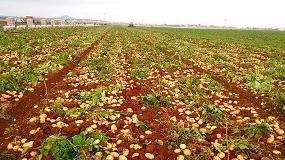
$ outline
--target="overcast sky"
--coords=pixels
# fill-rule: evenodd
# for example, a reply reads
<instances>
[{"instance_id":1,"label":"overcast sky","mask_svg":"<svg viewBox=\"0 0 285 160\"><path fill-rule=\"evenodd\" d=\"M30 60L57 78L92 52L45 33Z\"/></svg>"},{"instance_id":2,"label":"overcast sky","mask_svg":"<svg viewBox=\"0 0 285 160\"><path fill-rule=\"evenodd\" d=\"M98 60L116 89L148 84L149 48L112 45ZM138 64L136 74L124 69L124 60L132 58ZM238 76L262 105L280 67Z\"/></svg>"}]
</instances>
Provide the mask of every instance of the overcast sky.
<instances>
[{"instance_id":1,"label":"overcast sky","mask_svg":"<svg viewBox=\"0 0 285 160\"><path fill-rule=\"evenodd\" d=\"M0 15L23 16L29 15L39 17L56 17L66 15L77 18L81 18L104 19L104 12L106 20L113 21L142 23L161 24L191 24L214 25L224 25L226 19L226 26L247 27L276 27L285 28L285 0L0 0Z\"/></svg>"}]
</instances>

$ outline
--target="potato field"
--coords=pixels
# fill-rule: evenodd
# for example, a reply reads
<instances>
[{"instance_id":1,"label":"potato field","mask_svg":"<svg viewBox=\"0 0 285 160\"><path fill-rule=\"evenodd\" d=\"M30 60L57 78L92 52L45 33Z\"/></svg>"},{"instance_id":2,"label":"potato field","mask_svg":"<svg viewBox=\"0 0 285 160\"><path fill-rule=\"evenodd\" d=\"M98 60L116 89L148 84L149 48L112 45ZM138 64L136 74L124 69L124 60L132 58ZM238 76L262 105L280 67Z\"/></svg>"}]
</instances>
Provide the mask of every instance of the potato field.
<instances>
[{"instance_id":1,"label":"potato field","mask_svg":"<svg viewBox=\"0 0 285 160\"><path fill-rule=\"evenodd\" d=\"M285 32L273 31L198 29L188 29L110 26L99 26L95 27L74 27L25 30L6 32L0 31L0 160L16 159L29 160L145 160L151 159L158 160L280 160L285 159Z\"/></svg>"}]
</instances>

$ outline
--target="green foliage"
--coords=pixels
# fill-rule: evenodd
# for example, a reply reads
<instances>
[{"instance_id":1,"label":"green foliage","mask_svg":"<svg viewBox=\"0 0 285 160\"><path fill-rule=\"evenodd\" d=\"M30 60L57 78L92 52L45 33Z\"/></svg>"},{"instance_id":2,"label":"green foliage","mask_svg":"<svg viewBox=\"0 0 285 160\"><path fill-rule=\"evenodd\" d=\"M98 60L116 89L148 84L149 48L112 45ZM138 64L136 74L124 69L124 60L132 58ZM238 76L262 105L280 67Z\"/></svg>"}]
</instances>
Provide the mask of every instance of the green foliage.
<instances>
[{"instance_id":1,"label":"green foliage","mask_svg":"<svg viewBox=\"0 0 285 160\"><path fill-rule=\"evenodd\" d=\"M283 57L279 55L275 55L275 56L270 58L266 63L266 65L270 68L265 72L267 73L271 76L279 80L285 80L285 67L284 62L285 60L283 55Z\"/></svg>"},{"instance_id":2,"label":"green foliage","mask_svg":"<svg viewBox=\"0 0 285 160\"><path fill-rule=\"evenodd\" d=\"M161 105L170 105L172 101L173 100L169 97L166 97L159 94L155 92L153 92L153 93L145 95L146 96L140 96L139 99L141 102L142 103L146 106L159 107Z\"/></svg>"},{"instance_id":3,"label":"green foliage","mask_svg":"<svg viewBox=\"0 0 285 160\"><path fill-rule=\"evenodd\" d=\"M147 140L145 140L143 144L146 146L152 143L150 142L152 141Z\"/></svg>"},{"instance_id":4,"label":"green foliage","mask_svg":"<svg viewBox=\"0 0 285 160\"><path fill-rule=\"evenodd\" d=\"M10 119L12 119L12 116L7 114L6 112L6 108L0 108L0 119L12 120ZM1 106L1 102L0 104Z\"/></svg>"},{"instance_id":5,"label":"green foliage","mask_svg":"<svg viewBox=\"0 0 285 160\"><path fill-rule=\"evenodd\" d=\"M217 53L213 55L213 58L217 61L229 61L229 57L226 56L226 55L219 53Z\"/></svg>"},{"instance_id":6,"label":"green foliage","mask_svg":"<svg viewBox=\"0 0 285 160\"><path fill-rule=\"evenodd\" d=\"M195 59L197 56L197 54L194 48L193 47L189 47L186 51L182 52L179 52L179 53L182 57L187 58Z\"/></svg>"},{"instance_id":7,"label":"green foliage","mask_svg":"<svg viewBox=\"0 0 285 160\"><path fill-rule=\"evenodd\" d=\"M164 48L163 48L159 45L157 45L153 48L157 51L160 52L164 52Z\"/></svg>"},{"instance_id":8,"label":"green foliage","mask_svg":"<svg viewBox=\"0 0 285 160\"><path fill-rule=\"evenodd\" d=\"M128 141L133 144L134 144L138 143L140 139L136 138L135 138L131 135L123 135L123 139L127 140Z\"/></svg>"},{"instance_id":9,"label":"green foliage","mask_svg":"<svg viewBox=\"0 0 285 160\"><path fill-rule=\"evenodd\" d=\"M88 151L95 152L102 152L103 150L103 149L100 145L96 144L94 144L92 143L96 140L99 140L106 143L109 139L107 136L98 132L88 132L84 131L77 135L73 136L71 139L72 144L73 144L76 151L77 152L78 152L83 148L87 149Z\"/></svg>"},{"instance_id":10,"label":"green foliage","mask_svg":"<svg viewBox=\"0 0 285 160\"><path fill-rule=\"evenodd\" d=\"M280 111L285 113L285 89L278 89L276 90L270 94L273 101L277 106L278 107Z\"/></svg>"},{"instance_id":11,"label":"green foliage","mask_svg":"<svg viewBox=\"0 0 285 160\"><path fill-rule=\"evenodd\" d=\"M161 98L159 100L162 105L167 105L165 106L171 105L172 101L171 97L160 96L159 98Z\"/></svg>"},{"instance_id":12,"label":"green foliage","mask_svg":"<svg viewBox=\"0 0 285 160\"><path fill-rule=\"evenodd\" d=\"M210 90L208 91L215 91L215 92L222 89L223 87L223 85L213 79L212 79L211 75L206 74L202 76L204 77L203 78L208 82L208 86L206 87Z\"/></svg>"},{"instance_id":13,"label":"green foliage","mask_svg":"<svg viewBox=\"0 0 285 160\"><path fill-rule=\"evenodd\" d=\"M219 121L223 118L222 111L218 109L215 105L205 104L205 102L202 106L201 111L202 109L202 114L201 116L205 122L208 122L208 117L211 116L215 119L211 122L215 124L219 122L221 122Z\"/></svg>"},{"instance_id":14,"label":"green foliage","mask_svg":"<svg viewBox=\"0 0 285 160\"><path fill-rule=\"evenodd\" d=\"M11 91L19 91L17 92L23 91L26 85L30 82L34 82L38 80L39 80L40 76L39 73L35 72L32 68L27 65L22 65L22 69L21 70L17 70L17 69L13 67L8 71L0 75L0 92L3 92L8 90Z\"/></svg>"},{"instance_id":15,"label":"green foliage","mask_svg":"<svg viewBox=\"0 0 285 160\"><path fill-rule=\"evenodd\" d=\"M223 88L223 86L219 83L213 80L209 82L211 83L208 84L208 89L211 91L217 91Z\"/></svg>"},{"instance_id":16,"label":"green foliage","mask_svg":"<svg viewBox=\"0 0 285 160\"><path fill-rule=\"evenodd\" d=\"M253 142L251 142L252 138L245 133L247 132L243 132L244 130L244 128L241 129L237 127L235 128L233 128L233 134L234 136L229 138L229 142L228 140L224 140L223 143L224 145L229 144L230 146L233 145L234 149L237 153L243 153L249 151L255 150L255 149L259 148L259 144L258 143L256 144ZM253 135L252 135L253 137L255 136Z\"/></svg>"},{"instance_id":17,"label":"green foliage","mask_svg":"<svg viewBox=\"0 0 285 160\"><path fill-rule=\"evenodd\" d=\"M228 77L232 79L233 80L237 80L239 77L236 72L232 71L231 67L226 64L223 64L223 71L219 74L223 77Z\"/></svg>"},{"instance_id":18,"label":"green foliage","mask_svg":"<svg viewBox=\"0 0 285 160\"><path fill-rule=\"evenodd\" d=\"M108 51L106 50L102 50L101 53L103 55L108 55Z\"/></svg>"},{"instance_id":19,"label":"green foliage","mask_svg":"<svg viewBox=\"0 0 285 160\"><path fill-rule=\"evenodd\" d=\"M66 113L63 109L63 104L62 106L63 100L59 98L57 99L56 99L52 105L50 107L51 111L58 113L60 115L65 115Z\"/></svg>"},{"instance_id":20,"label":"green foliage","mask_svg":"<svg viewBox=\"0 0 285 160\"><path fill-rule=\"evenodd\" d=\"M166 55L164 56L158 60L157 64L155 66L159 69L177 69L179 67L183 67L186 65L180 61L175 59L171 56Z\"/></svg>"},{"instance_id":21,"label":"green foliage","mask_svg":"<svg viewBox=\"0 0 285 160\"><path fill-rule=\"evenodd\" d=\"M139 98L142 103L147 106L159 106L159 101L157 97L157 94L153 93L151 94L149 94L145 96L140 96Z\"/></svg>"},{"instance_id":22,"label":"green foliage","mask_svg":"<svg viewBox=\"0 0 285 160\"><path fill-rule=\"evenodd\" d=\"M248 140L249 139L241 138L239 139L235 138L237 139L232 139L230 142L231 145L232 143L235 147L234 148L241 151L243 150L247 150L250 149L250 145L251 146Z\"/></svg>"},{"instance_id":23,"label":"green foliage","mask_svg":"<svg viewBox=\"0 0 285 160\"><path fill-rule=\"evenodd\" d=\"M192 103L199 102L200 98L205 94L205 91L200 88L201 80L200 81L199 77L194 77L191 79L187 77L183 77L179 80L178 85L179 89L181 93L180 98L182 100L186 103L188 104Z\"/></svg>"},{"instance_id":24,"label":"green foliage","mask_svg":"<svg viewBox=\"0 0 285 160\"><path fill-rule=\"evenodd\" d=\"M0 159L3 160L17 160L17 157L15 155L11 154L9 154L5 152L0 151Z\"/></svg>"},{"instance_id":25,"label":"green foliage","mask_svg":"<svg viewBox=\"0 0 285 160\"><path fill-rule=\"evenodd\" d=\"M7 60L3 61L2 56L0 62L0 92L11 91L25 91L33 85L37 80L41 78L41 73L46 73L56 69L60 66L69 63L69 56L74 56L77 52L73 49L79 49L87 47L91 42L103 32L103 29L97 28L92 28L72 27L70 28L50 28L42 30L24 30L18 31L12 34L10 33L5 33L0 31L0 55L4 54L8 55Z\"/></svg>"},{"instance_id":26,"label":"green foliage","mask_svg":"<svg viewBox=\"0 0 285 160\"><path fill-rule=\"evenodd\" d=\"M147 125L143 122L142 121L138 121L135 125L135 126L140 128L144 130L144 131L148 130L148 129Z\"/></svg>"},{"instance_id":27,"label":"green foliage","mask_svg":"<svg viewBox=\"0 0 285 160\"><path fill-rule=\"evenodd\" d=\"M1 108L0 111L0 119L6 119L5 112L5 110Z\"/></svg>"},{"instance_id":28,"label":"green foliage","mask_svg":"<svg viewBox=\"0 0 285 160\"><path fill-rule=\"evenodd\" d=\"M146 78L149 74L148 70L141 68L139 69L132 69L130 73L131 75L137 78L142 79Z\"/></svg>"},{"instance_id":29,"label":"green foliage","mask_svg":"<svg viewBox=\"0 0 285 160\"><path fill-rule=\"evenodd\" d=\"M82 150L93 153L99 152L103 152L104 151L103 147L98 144L96 144L92 143L96 140L101 140L99 141L107 142L109 138L105 135L101 133L97 132L90 132L84 131L77 135L74 136L70 139L66 139L65 137L59 136L55 136L53 135L45 139L40 149L40 155L36 158L39 160L51 154L55 160L71 160L71 159L75 160L80 159L80 153Z\"/></svg>"},{"instance_id":30,"label":"green foliage","mask_svg":"<svg viewBox=\"0 0 285 160\"><path fill-rule=\"evenodd\" d=\"M28 45L24 45L21 49L22 52L27 53L34 53L35 51L32 47Z\"/></svg>"},{"instance_id":31,"label":"green foliage","mask_svg":"<svg viewBox=\"0 0 285 160\"><path fill-rule=\"evenodd\" d=\"M102 77L102 78L103 80L105 76L106 78L107 74L111 73L113 69L112 70L112 66L109 63L107 59L100 56L100 55L96 55L91 59L93 60L87 60L82 62L82 66L88 67L92 73L95 73ZM107 55L107 50L106 53Z\"/></svg>"},{"instance_id":32,"label":"green foliage","mask_svg":"<svg viewBox=\"0 0 285 160\"><path fill-rule=\"evenodd\" d=\"M58 55L54 57L58 64L64 65L68 63L70 61L68 59L69 55L67 54L61 53L63 54L58 54Z\"/></svg>"},{"instance_id":33,"label":"green foliage","mask_svg":"<svg viewBox=\"0 0 285 160\"><path fill-rule=\"evenodd\" d=\"M131 63L135 65L135 66L140 68L144 66L144 65L141 58L137 57L135 57L133 58Z\"/></svg>"},{"instance_id":34,"label":"green foliage","mask_svg":"<svg viewBox=\"0 0 285 160\"><path fill-rule=\"evenodd\" d=\"M269 75L271 75L273 77L277 78L279 80L284 81L285 79L285 65L279 64L281 65L274 66L270 66L269 70L267 71Z\"/></svg>"},{"instance_id":35,"label":"green foliage","mask_svg":"<svg viewBox=\"0 0 285 160\"><path fill-rule=\"evenodd\" d=\"M226 150L226 146L224 145L217 145L216 147L215 145L213 149L218 152L222 152Z\"/></svg>"},{"instance_id":36,"label":"green foliage","mask_svg":"<svg viewBox=\"0 0 285 160\"><path fill-rule=\"evenodd\" d=\"M162 140L156 139L155 142L160 145L162 146L164 144Z\"/></svg>"},{"instance_id":37,"label":"green foliage","mask_svg":"<svg viewBox=\"0 0 285 160\"><path fill-rule=\"evenodd\" d=\"M101 103L102 100L100 99L105 96L105 92L108 91L104 88L96 88L94 91L90 92L81 92L80 95L80 99L87 102L88 103L92 106L96 106L100 104L98 103Z\"/></svg>"},{"instance_id":38,"label":"green foliage","mask_svg":"<svg viewBox=\"0 0 285 160\"><path fill-rule=\"evenodd\" d=\"M25 75L25 74L18 71L13 67L9 71L0 75L0 92L4 92L8 90L11 91L17 91L19 92L24 90L24 87L20 85L23 83L24 79L30 80L29 77L33 78L35 76Z\"/></svg>"},{"instance_id":39,"label":"green foliage","mask_svg":"<svg viewBox=\"0 0 285 160\"><path fill-rule=\"evenodd\" d=\"M269 53L270 57L280 53L284 53L285 47L284 43L285 39L285 32L281 31L269 30L239 30L233 29L235 30L221 29L186 29L160 28L156 30L162 31L166 33L172 33L177 34L181 36L185 36L189 38L194 39L198 41L210 41L213 46L221 47L219 46L229 46L226 44L233 44L239 47L241 47L247 50L257 49L265 49L273 53ZM204 44L199 44L202 45Z\"/></svg>"},{"instance_id":40,"label":"green foliage","mask_svg":"<svg viewBox=\"0 0 285 160\"><path fill-rule=\"evenodd\" d=\"M179 126L173 125L168 132L166 133L171 135L171 137L168 141L168 147L171 148L174 146L178 146L181 143L189 143L190 141L191 140L199 138L205 138L205 133L198 130L199 129L193 128L192 129L186 128L182 127L184 126Z\"/></svg>"},{"instance_id":41,"label":"green foliage","mask_svg":"<svg viewBox=\"0 0 285 160\"><path fill-rule=\"evenodd\" d=\"M5 47L1 46L0 47L0 53L1 53L5 51Z\"/></svg>"},{"instance_id":42,"label":"green foliage","mask_svg":"<svg viewBox=\"0 0 285 160\"><path fill-rule=\"evenodd\" d=\"M0 60L0 72L4 71L7 67L6 66L5 62L1 59ZM0 51L0 53L1 53L1 52Z\"/></svg>"},{"instance_id":43,"label":"green foliage","mask_svg":"<svg viewBox=\"0 0 285 160\"><path fill-rule=\"evenodd\" d=\"M21 79L26 82L33 82L38 81L40 77L39 73L38 73L34 70L30 67L32 66L26 65L22 65L22 74L23 72Z\"/></svg>"},{"instance_id":44,"label":"green foliage","mask_svg":"<svg viewBox=\"0 0 285 160\"><path fill-rule=\"evenodd\" d=\"M47 73L55 69L56 68L54 68L51 66L47 64L42 64L44 65L40 65L42 66L38 68L38 72L41 73Z\"/></svg>"},{"instance_id":45,"label":"green foliage","mask_svg":"<svg viewBox=\"0 0 285 160\"><path fill-rule=\"evenodd\" d=\"M74 159L76 156L76 152L72 145L72 143L63 137L57 136L51 136L44 140L44 141L41 147L40 152L41 153L38 158L40 160L45 157L48 156L49 153L57 160Z\"/></svg>"},{"instance_id":46,"label":"green foliage","mask_svg":"<svg viewBox=\"0 0 285 160\"><path fill-rule=\"evenodd\" d=\"M80 41L79 39L73 39L70 44L72 47L79 47L81 42Z\"/></svg>"},{"instance_id":47,"label":"green foliage","mask_svg":"<svg viewBox=\"0 0 285 160\"><path fill-rule=\"evenodd\" d=\"M273 83L273 79L269 77L267 78L259 76L255 73L246 73L243 77L246 82L247 85L252 88L258 91L270 91L272 88Z\"/></svg>"},{"instance_id":48,"label":"green foliage","mask_svg":"<svg viewBox=\"0 0 285 160\"><path fill-rule=\"evenodd\" d=\"M270 127L269 129L268 124L264 123L260 123L262 124L250 124L248 125L244 128L245 134L248 138L252 138L259 139L261 138L262 134L270 132Z\"/></svg>"},{"instance_id":49,"label":"green foliage","mask_svg":"<svg viewBox=\"0 0 285 160\"><path fill-rule=\"evenodd\" d=\"M150 54L146 56L145 61L146 66L147 65L151 64L154 60L154 56Z\"/></svg>"},{"instance_id":50,"label":"green foliage","mask_svg":"<svg viewBox=\"0 0 285 160\"><path fill-rule=\"evenodd\" d=\"M107 110L95 111L91 112L91 110L88 115L89 115L90 118L96 120L107 121L110 117L111 116L127 115L127 113L125 112L120 112L116 111L113 109L105 109Z\"/></svg>"},{"instance_id":51,"label":"green foliage","mask_svg":"<svg viewBox=\"0 0 285 160\"><path fill-rule=\"evenodd\" d=\"M64 113L67 115L80 115L81 113L86 111L86 109L82 108L72 108L68 110Z\"/></svg>"}]
</instances>

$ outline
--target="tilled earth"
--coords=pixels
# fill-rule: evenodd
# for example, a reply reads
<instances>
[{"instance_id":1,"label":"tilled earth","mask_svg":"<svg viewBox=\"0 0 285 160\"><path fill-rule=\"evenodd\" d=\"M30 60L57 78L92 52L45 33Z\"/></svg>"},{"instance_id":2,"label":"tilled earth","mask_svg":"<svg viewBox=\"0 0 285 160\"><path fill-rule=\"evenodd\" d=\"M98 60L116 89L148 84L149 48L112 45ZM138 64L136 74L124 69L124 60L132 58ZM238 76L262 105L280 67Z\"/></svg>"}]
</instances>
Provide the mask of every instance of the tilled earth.
<instances>
[{"instance_id":1,"label":"tilled earth","mask_svg":"<svg viewBox=\"0 0 285 160\"><path fill-rule=\"evenodd\" d=\"M230 80L215 74L216 68L210 68L202 63L192 61L180 56L169 48L167 42L160 43L155 37L151 38L135 32L148 32L143 30L114 27L107 31L89 47L84 50L79 56L60 70L47 74L44 80L35 87L33 91L24 94L17 103L12 100L6 113L13 117L13 120L0 120L1 131L0 148L8 159L14 155L19 159L70 159L71 157L79 159L171 159L217 159L282 159L285 155L284 132L284 121L273 116L274 111L264 111L262 100L266 95L251 92L242 82ZM84 135L80 140L83 144L75 141L75 135ZM62 139L67 140L65 145L61 145ZM56 151L50 148L60 148ZM268 108L273 104L267 103Z\"/></svg>"}]
</instances>

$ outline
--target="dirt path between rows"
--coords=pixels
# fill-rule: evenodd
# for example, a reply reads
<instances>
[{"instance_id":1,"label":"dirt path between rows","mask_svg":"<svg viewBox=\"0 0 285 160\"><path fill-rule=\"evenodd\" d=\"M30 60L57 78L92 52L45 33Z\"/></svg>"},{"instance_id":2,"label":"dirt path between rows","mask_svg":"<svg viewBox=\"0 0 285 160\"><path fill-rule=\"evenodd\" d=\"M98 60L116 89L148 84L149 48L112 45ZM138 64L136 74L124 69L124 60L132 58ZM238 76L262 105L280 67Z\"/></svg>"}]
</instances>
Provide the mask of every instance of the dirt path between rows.
<instances>
[{"instance_id":1,"label":"dirt path between rows","mask_svg":"<svg viewBox=\"0 0 285 160\"><path fill-rule=\"evenodd\" d=\"M46 96L51 89L59 82L63 80L63 79L66 75L68 73L72 70L77 67L80 62L85 59L91 50L98 44L99 44L102 39L106 36L109 31L106 31L101 37L96 40L87 48L82 52L72 61L67 64L60 70L53 72L49 73L44 77L46 80L37 85L34 89L34 91L27 93L20 101L9 108L8 107L7 114L8 114L13 118L15 122L1 119L0 122L0 135L3 135L6 128L13 123L21 122L22 121L26 119L32 115L36 112L38 112L38 109L34 108L34 106L40 104L41 102L46 100ZM1 142L4 137L5 136L0 136L0 140Z\"/></svg>"}]
</instances>

